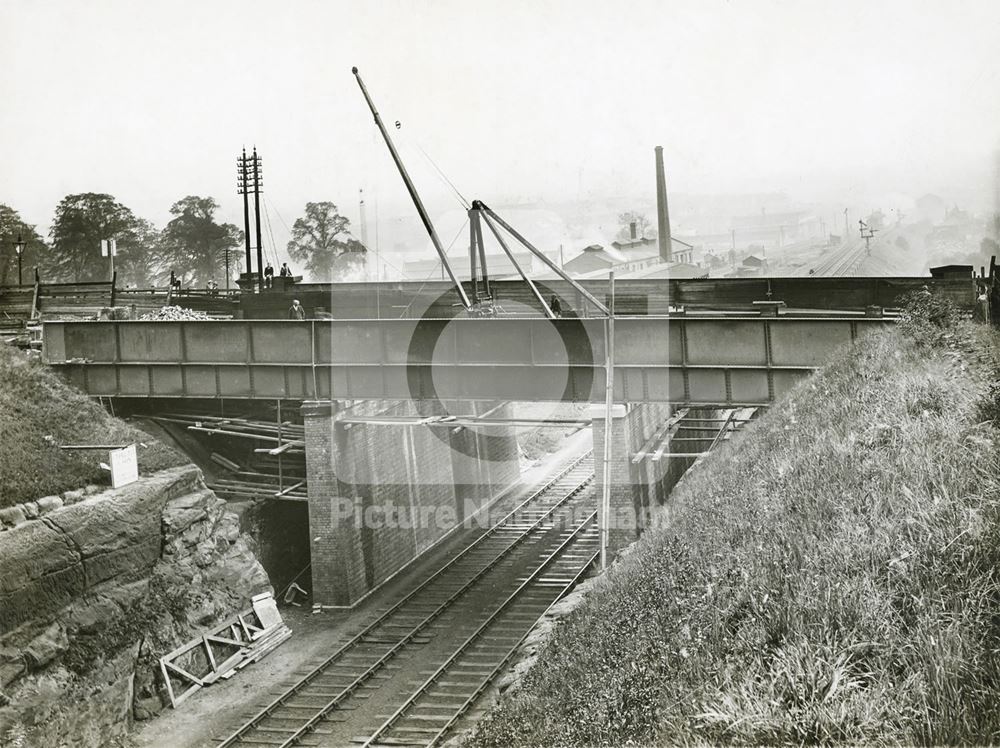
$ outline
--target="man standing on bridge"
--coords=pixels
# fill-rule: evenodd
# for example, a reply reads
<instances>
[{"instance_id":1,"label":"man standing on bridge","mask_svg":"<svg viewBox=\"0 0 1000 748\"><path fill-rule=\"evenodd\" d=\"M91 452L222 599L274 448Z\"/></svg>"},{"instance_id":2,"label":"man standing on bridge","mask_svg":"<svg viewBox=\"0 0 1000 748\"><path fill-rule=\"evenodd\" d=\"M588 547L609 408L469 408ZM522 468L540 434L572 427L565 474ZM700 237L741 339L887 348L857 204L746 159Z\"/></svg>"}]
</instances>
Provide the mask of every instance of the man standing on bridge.
<instances>
[{"instance_id":1,"label":"man standing on bridge","mask_svg":"<svg viewBox=\"0 0 1000 748\"><path fill-rule=\"evenodd\" d=\"M294 299L292 305L289 309L288 314L288 318L293 320L304 321L306 318L305 312L298 299Z\"/></svg>"}]
</instances>

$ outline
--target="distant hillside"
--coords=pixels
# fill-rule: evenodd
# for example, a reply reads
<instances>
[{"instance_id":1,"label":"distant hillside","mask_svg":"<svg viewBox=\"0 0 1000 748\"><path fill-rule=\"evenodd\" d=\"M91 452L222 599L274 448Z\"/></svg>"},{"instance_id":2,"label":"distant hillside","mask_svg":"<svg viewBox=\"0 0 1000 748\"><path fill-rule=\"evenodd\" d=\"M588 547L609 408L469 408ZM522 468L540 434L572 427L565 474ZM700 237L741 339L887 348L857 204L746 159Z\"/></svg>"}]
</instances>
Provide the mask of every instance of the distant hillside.
<instances>
[{"instance_id":1,"label":"distant hillside","mask_svg":"<svg viewBox=\"0 0 1000 748\"><path fill-rule=\"evenodd\" d=\"M724 445L686 476L661 518L661 528L649 532L572 615L561 624L520 688L505 695L467 743L474 746L745 744L985 744L1000 741L1000 482L998 472L997 338L989 329L952 321L934 303L901 328L870 337L795 390L735 442Z\"/></svg>"},{"instance_id":2,"label":"distant hillside","mask_svg":"<svg viewBox=\"0 0 1000 748\"><path fill-rule=\"evenodd\" d=\"M44 366L13 347L0 345L0 508L91 484L110 485L110 474L100 468L99 463L107 460L107 452L94 450L70 451L59 449L59 445L143 443L137 447L141 472L149 472L189 462L180 453L158 442L151 436L111 416L96 402L70 387Z\"/></svg>"}]
</instances>

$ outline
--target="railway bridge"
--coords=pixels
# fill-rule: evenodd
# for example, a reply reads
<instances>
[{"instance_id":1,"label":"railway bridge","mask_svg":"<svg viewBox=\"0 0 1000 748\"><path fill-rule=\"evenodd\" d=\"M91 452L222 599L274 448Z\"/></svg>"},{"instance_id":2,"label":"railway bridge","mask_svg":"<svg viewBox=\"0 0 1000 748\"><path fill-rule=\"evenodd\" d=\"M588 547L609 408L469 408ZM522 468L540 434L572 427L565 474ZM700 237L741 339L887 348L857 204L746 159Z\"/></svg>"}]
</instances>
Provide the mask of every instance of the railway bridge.
<instances>
[{"instance_id":1,"label":"railway bridge","mask_svg":"<svg viewBox=\"0 0 1000 748\"><path fill-rule=\"evenodd\" d=\"M314 600L330 606L352 605L412 559L482 512L517 481L520 473L512 402L589 403L594 455L603 455L605 427L611 436L611 461L593 460L599 486L607 472L612 502L600 524L609 528L612 547L633 540L649 507L662 500L687 466L746 418L751 409L768 405L844 347L897 319L891 311L869 305L858 308L859 294L867 300L880 279L839 280L845 310L789 308L774 297L709 308L666 304L667 313L646 313L610 318L515 316L500 318L440 317L442 307L432 291L419 318L277 320L45 322L43 359L86 393L123 402L188 403L277 403L302 414L296 447L304 451ZM974 283L947 281L941 291L974 301ZM824 305L836 303L837 291L827 287Z\"/></svg>"}]
</instances>

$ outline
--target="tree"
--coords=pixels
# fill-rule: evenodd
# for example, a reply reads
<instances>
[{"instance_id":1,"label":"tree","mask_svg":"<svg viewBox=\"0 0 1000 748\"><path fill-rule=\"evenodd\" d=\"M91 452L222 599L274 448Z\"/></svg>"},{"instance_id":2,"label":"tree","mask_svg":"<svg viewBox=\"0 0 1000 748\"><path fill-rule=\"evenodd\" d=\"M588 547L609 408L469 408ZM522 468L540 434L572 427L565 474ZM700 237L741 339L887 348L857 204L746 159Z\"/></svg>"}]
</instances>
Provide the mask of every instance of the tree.
<instances>
[{"instance_id":1,"label":"tree","mask_svg":"<svg viewBox=\"0 0 1000 748\"><path fill-rule=\"evenodd\" d=\"M220 207L212 197L188 196L176 202L169 211L174 216L161 233L159 255L164 274L173 271L185 285L202 286L213 280L225 287L226 254L230 256L230 274L238 275L240 254L232 250L243 243L243 232L233 224L216 222L215 213Z\"/></svg>"},{"instance_id":2,"label":"tree","mask_svg":"<svg viewBox=\"0 0 1000 748\"><path fill-rule=\"evenodd\" d=\"M18 260L14 245L19 236L25 244L21 259L23 282L27 284L33 283L34 274L33 269L39 265L39 260L45 255L47 248L42 238L37 233L34 226L25 223L16 210L4 204L0 204L0 286L18 284Z\"/></svg>"},{"instance_id":3,"label":"tree","mask_svg":"<svg viewBox=\"0 0 1000 748\"><path fill-rule=\"evenodd\" d=\"M631 240L631 224L636 223L636 238L641 239L645 236L645 232L649 228L650 224L646 216L634 211L629 211L619 215L619 230L616 238L625 241Z\"/></svg>"},{"instance_id":4,"label":"tree","mask_svg":"<svg viewBox=\"0 0 1000 748\"><path fill-rule=\"evenodd\" d=\"M305 207L305 215L295 221L292 230L292 237L287 246L290 257L295 261L303 263L313 279L322 282L344 278L361 270L366 261L367 248L349 233L349 220L338 213L337 206L331 202L308 202Z\"/></svg>"},{"instance_id":5,"label":"tree","mask_svg":"<svg viewBox=\"0 0 1000 748\"><path fill-rule=\"evenodd\" d=\"M115 266L118 284L123 287L130 285L141 288L150 287L159 271L159 232L151 222L145 219L136 218L133 228L117 240L117 253L115 259Z\"/></svg>"},{"instance_id":6,"label":"tree","mask_svg":"<svg viewBox=\"0 0 1000 748\"><path fill-rule=\"evenodd\" d=\"M100 193L83 193L66 196L57 206L53 225L50 233L51 251L42 273L44 278L79 282L110 279L110 261L101 256L101 240L115 239L118 246L117 263L132 256L132 262L148 262L153 259L150 237L142 232L143 225L127 207L116 201L112 195Z\"/></svg>"}]
</instances>

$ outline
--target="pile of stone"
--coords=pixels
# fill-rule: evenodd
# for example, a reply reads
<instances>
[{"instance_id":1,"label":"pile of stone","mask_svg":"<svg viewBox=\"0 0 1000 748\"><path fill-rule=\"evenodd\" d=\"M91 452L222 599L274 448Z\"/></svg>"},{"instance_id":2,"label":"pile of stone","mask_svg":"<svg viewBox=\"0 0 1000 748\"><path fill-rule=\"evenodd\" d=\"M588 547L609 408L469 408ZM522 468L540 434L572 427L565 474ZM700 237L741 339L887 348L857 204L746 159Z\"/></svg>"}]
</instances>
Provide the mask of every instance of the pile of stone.
<instances>
[{"instance_id":1,"label":"pile of stone","mask_svg":"<svg viewBox=\"0 0 1000 748\"><path fill-rule=\"evenodd\" d=\"M196 320L210 320L213 318L206 313L177 306L164 306L158 310L141 315L139 319L145 321L173 321Z\"/></svg>"}]
</instances>

